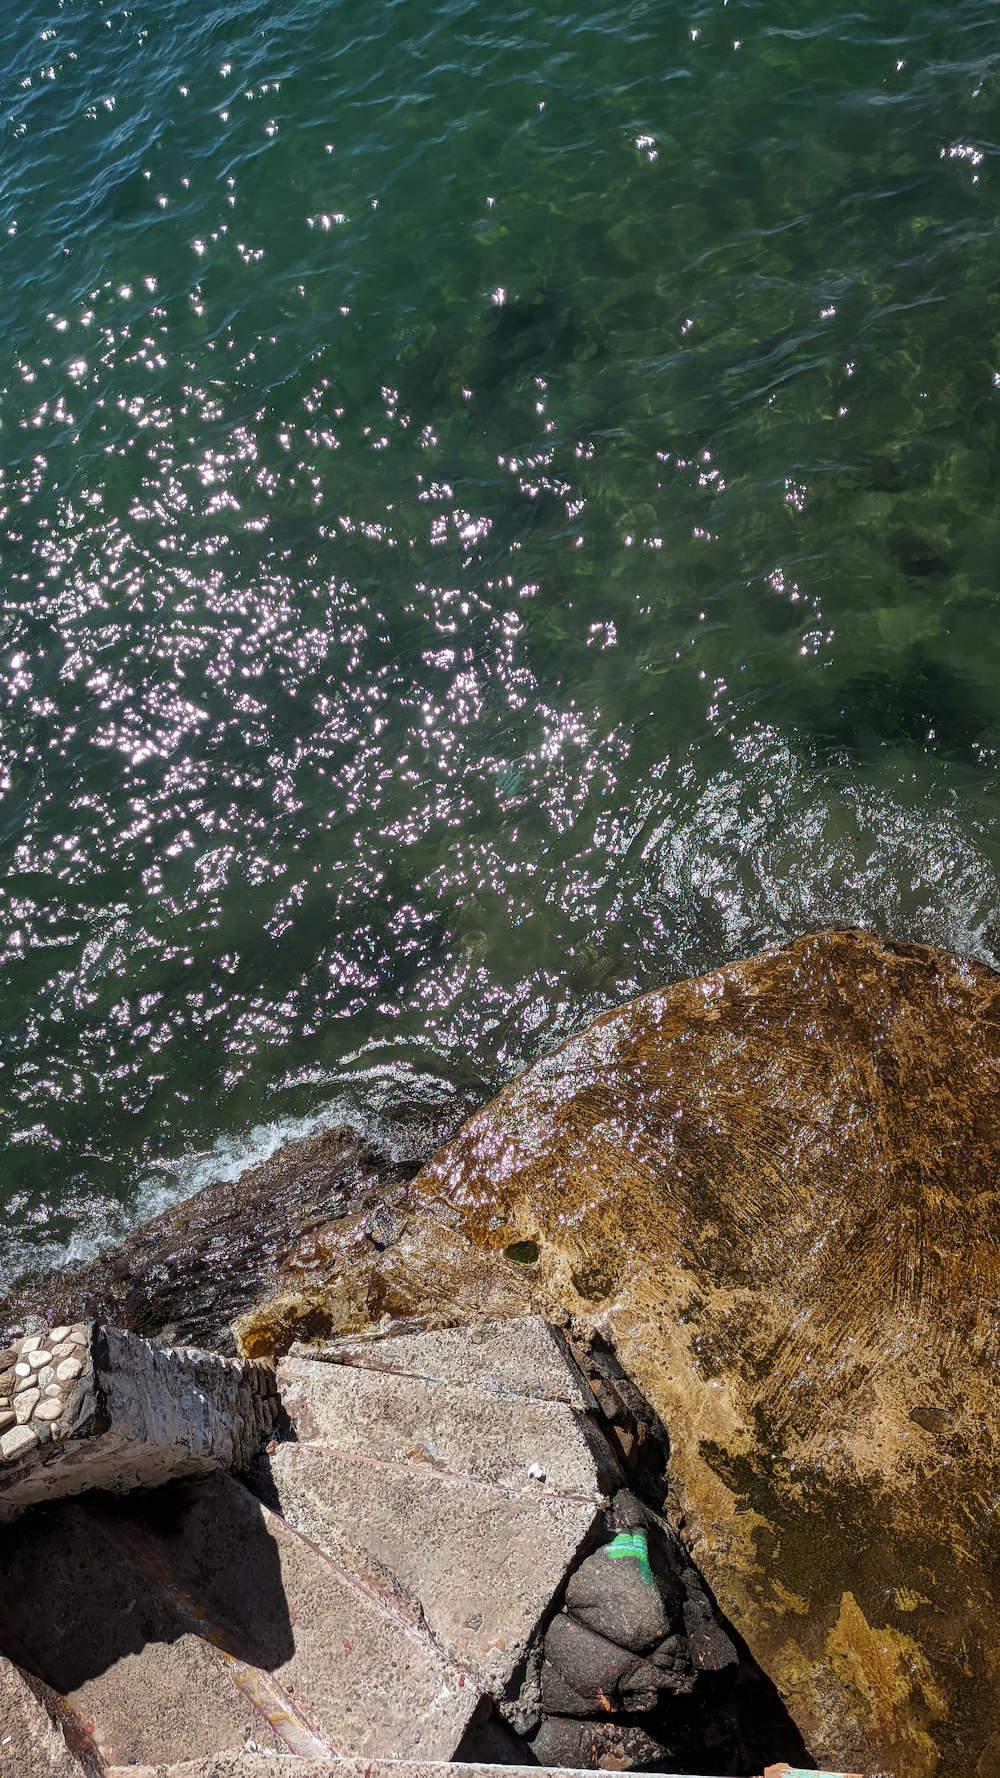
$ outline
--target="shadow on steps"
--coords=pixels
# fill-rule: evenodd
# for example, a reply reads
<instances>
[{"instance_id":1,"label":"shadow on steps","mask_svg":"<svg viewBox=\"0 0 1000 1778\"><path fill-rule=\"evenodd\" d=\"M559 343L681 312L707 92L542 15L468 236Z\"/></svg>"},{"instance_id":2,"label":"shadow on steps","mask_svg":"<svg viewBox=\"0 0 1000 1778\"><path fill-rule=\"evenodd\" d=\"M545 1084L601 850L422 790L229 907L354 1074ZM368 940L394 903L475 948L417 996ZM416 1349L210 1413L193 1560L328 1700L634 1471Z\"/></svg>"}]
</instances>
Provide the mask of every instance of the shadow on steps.
<instances>
[{"instance_id":1,"label":"shadow on steps","mask_svg":"<svg viewBox=\"0 0 1000 1778\"><path fill-rule=\"evenodd\" d=\"M0 1542L0 1649L64 1698L81 1723L93 1725L98 1743L112 1763L171 1760L243 1745L249 1738L270 1749L278 1745L252 1706L234 1686L213 1648L207 1645L202 1588L226 1607L211 1627L219 1648L239 1661L271 1671L289 1660L295 1642L275 1543L261 1514L248 1515L242 1523L238 1565L191 1539L192 1503L198 1484L180 1482L124 1502L102 1494L30 1509ZM191 1549L185 1568L192 1592L145 1574L128 1552L136 1535L147 1538L165 1552L183 1539Z\"/></svg>"}]
</instances>

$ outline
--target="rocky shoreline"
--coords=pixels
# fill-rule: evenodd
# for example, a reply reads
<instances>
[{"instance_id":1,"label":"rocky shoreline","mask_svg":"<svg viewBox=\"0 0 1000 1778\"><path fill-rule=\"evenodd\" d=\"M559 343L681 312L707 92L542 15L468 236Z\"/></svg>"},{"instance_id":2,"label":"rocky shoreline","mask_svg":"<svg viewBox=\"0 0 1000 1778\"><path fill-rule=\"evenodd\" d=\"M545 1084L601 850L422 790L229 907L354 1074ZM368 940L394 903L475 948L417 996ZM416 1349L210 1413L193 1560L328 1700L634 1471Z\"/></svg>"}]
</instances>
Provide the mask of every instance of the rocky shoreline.
<instances>
[{"instance_id":1,"label":"rocky shoreline","mask_svg":"<svg viewBox=\"0 0 1000 1778\"><path fill-rule=\"evenodd\" d=\"M234 1180L215 1183L134 1230L121 1245L68 1269L19 1283L0 1302L0 1337L22 1334L37 1322L78 1319L105 1319L126 1330L210 1347L223 1352L235 1351L231 1321L266 1299L289 1256L310 1237L370 1198L374 1205L414 1176L432 1151L419 1127L414 1132L419 1158L403 1159L374 1143L350 1126L338 1125L287 1145Z\"/></svg>"},{"instance_id":2,"label":"rocky shoreline","mask_svg":"<svg viewBox=\"0 0 1000 1778\"><path fill-rule=\"evenodd\" d=\"M274 1367L150 1343L95 1324L65 1331L85 1357L89 1411L51 1441L4 1455L0 1474L0 1691L11 1658L37 1689L42 1710L19 1766L30 1777L49 1722L63 1725L79 1777L114 1778L137 1762L169 1762L276 1746L277 1755L454 1759L459 1773L487 1765L745 1773L806 1752L774 1690L720 1613L682 1542L661 1511L668 1489L666 1432L602 1341L574 1347L538 1316L300 1348ZM47 1354L32 1335L21 1343L12 1373ZM140 1606L140 1642L123 1622Z\"/></svg>"},{"instance_id":3,"label":"rocky shoreline","mask_svg":"<svg viewBox=\"0 0 1000 1778\"><path fill-rule=\"evenodd\" d=\"M129 1329L273 1362L298 1342L358 1340L541 1313L585 1351L607 1350L653 1421L669 1430L670 1458L658 1511L689 1553L734 1645L742 1648L815 1759L905 1778L998 1778L1000 1731L991 1653L1000 1643L989 1499L996 1480L1000 1145L994 1112L1000 1080L1000 980L988 970L925 947L887 946L858 933L833 931L618 1008L517 1079L420 1166L341 1129L288 1148L236 1184L210 1188L87 1267L15 1292L1 1311L9 1332L39 1338L43 1327L102 1315Z\"/></svg>"}]
</instances>

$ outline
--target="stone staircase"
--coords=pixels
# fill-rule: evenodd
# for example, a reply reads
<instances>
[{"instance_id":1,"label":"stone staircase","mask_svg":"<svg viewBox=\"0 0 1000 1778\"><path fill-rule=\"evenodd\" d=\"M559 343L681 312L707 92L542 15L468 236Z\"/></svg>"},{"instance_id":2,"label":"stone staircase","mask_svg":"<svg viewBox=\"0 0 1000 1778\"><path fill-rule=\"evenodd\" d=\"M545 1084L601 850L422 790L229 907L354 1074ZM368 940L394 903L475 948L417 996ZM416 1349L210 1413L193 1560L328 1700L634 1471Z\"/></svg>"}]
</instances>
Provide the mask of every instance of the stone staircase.
<instances>
[{"instance_id":1,"label":"stone staircase","mask_svg":"<svg viewBox=\"0 0 1000 1778\"><path fill-rule=\"evenodd\" d=\"M283 1420L242 1480L220 1468L121 1496L91 1493L33 1504L0 1536L0 1778L283 1778L523 1778L529 1749L493 1713L495 1702L513 1697L534 1663L536 1701L546 1682L539 1636L579 1562L610 1530L609 1500L624 1478L590 1385L559 1335L541 1319L529 1319L296 1350L277 1365ZM626 1579L622 1562L607 1562L616 1583ZM737 1658L721 1631L724 1661Z\"/></svg>"},{"instance_id":2,"label":"stone staircase","mask_svg":"<svg viewBox=\"0 0 1000 1778\"><path fill-rule=\"evenodd\" d=\"M490 1692L502 1687L603 1504L600 1437L589 1423L582 1380L546 1324L530 1321L501 1337L426 1336L419 1362L396 1340L390 1369L372 1341L345 1347L339 1361L298 1355L282 1361L278 1379L290 1425L252 1478L265 1499L222 1471L117 1500L87 1495L26 1511L0 1545L2 1646L60 1699L84 1758L110 1771L260 1751L294 1756L448 1760Z\"/></svg>"}]
</instances>

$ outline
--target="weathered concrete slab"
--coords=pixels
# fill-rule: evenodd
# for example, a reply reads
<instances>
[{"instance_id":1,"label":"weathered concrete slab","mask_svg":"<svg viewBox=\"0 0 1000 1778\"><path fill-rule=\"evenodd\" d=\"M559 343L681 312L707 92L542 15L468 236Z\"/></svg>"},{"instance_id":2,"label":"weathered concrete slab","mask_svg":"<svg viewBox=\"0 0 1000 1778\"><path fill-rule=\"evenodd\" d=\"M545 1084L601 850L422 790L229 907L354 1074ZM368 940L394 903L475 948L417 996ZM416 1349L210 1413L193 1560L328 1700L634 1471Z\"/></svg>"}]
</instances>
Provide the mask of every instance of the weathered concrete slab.
<instances>
[{"instance_id":1,"label":"weathered concrete slab","mask_svg":"<svg viewBox=\"0 0 1000 1778\"><path fill-rule=\"evenodd\" d=\"M295 1425L295 1442L280 1442L267 1465L280 1509L291 1523L335 1556L353 1550L384 1565L417 1601L432 1632L495 1698L502 1696L553 1599L595 1528L607 1502L605 1490L622 1479L590 1415L594 1397L560 1337L539 1318L522 1318L511 1324L494 1323L365 1341L331 1342L319 1360L299 1352L278 1364L284 1404Z\"/></svg>"},{"instance_id":2,"label":"weathered concrete slab","mask_svg":"<svg viewBox=\"0 0 1000 1778\"><path fill-rule=\"evenodd\" d=\"M64 1699L76 1717L92 1726L92 1738L100 1754L111 1763L172 1761L243 1747L251 1737L260 1747L279 1745L250 1702L236 1689L218 1657L199 1632L179 1620L160 1590L101 1532L100 1521L72 1500L25 1515L0 1541L0 1627L5 1647L12 1647ZM257 1570L259 1591L268 1595L273 1585L260 1543L247 1543L244 1559ZM246 1654L266 1652L259 1643L242 1645ZM282 1648L287 1651L291 1638L287 1628ZM32 1769L19 1767L16 1778Z\"/></svg>"},{"instance_id":3,"label":"weathered concrete slab","mask_svg":"<svg viewBox=\"0 0 1000 1778\"><path fill-rule=\"evenodd\" d=\"M185 1481L131 1500L116 1512L67 1502L24 1516L14 1537L0 1543L0 1626L5 1647L17 1641L31 1665L92 1725L95 1744L112 1765L210 1757L256 1745L304 1755L452 1756L482 1697L476 1682L443 1654L420 1620L419 1612L375 1564L333 1562L226 1474Z\"/></svg>"},{"instance_id":4,"label":"weathered concrete slab","mask_svg":"<svg viewBox=\"0 0 1000 1778\"><path fill-rule=\"evenodd\" d=\"M278 1361L278 1380L285 1409L295 1424L298 1440L328 1447L361 1463L424 1464L439 1474L457 1476L518 1492L528 1489L590 1501L601 1494L616 1468L604 1442L578 1411L560 1402L492 1396L487 1412L483 1391L457 1383L436 1383L423 1379L289 1357Z\"/></svg>"},{"instance_id":5,"label":"weathered concrete slab","mask_svg":"<svg viewBox=\"0 0 1000 1778\"><path fill-rule=\"evenodd\" d=\"M172 1588L194 1600L221 1646L237 1649L250 1624L258 1640L264 1635L271 1651L265 1664L272 1683L297 1701L310 1722L342 1752L365 1756L450 1758L480 1702L481 1691L470 1675L448 1659L427 1632L414 1605L375 1564L331 1560L277 1514L264 1507L240 1484L221 1474L184 1487L170 1535L150 1534L149 1546L170 1570ZM266 1536L276 1568L270 1597L263 1596L246 1551ZM279 1640L285 1634L290 1645L283 1651Z\"/></svg>"},{"instance_id":6,"label":"weathered concrete slab","mask_svg":"<svg viewBox=\"0 0 1000 1778\"><path fill-rule=\"evenodd\" d=\"M502 1695L541 1618L599 1517L599 1504L532 1493L518 1493L438 1473L425 1464L359 1466L357 1461L320 1446L281 1444L270 1459L269 1470L283 1514L312 1540L331 1551L363 1550L387 1567L419 1602L429 1626L495 1697Z\"/></svg>"},{"instance_id":7,"label":"weathered concrete slab","mask_svg":"<svg viewBox=\"0 0 1000 1778\"><path fill-rule=\"evenodd\" d=\"M89 1778L85 1767L70 1750L63 1734L18 1668L0 1656L0 1778Z\"/></svg>"},{"instance_id":8,"label":"weathered concrete slab","mask_svg":"<svg viewBox=\"0 0 1000 1778\"><path fill-rule=\"evenodd\" d=\"M94 1323L83 1323L25 1337L0 1354L0 1522L11 1519L30 1504L96 1488L118 1491L159 1484L177 1475L245 1467L277 1417L277 1389L272 1370L264 1363L226 1359L192 1349L172 1350Z\"/></svg>"},{"instance_id":9,"label":"weathered concrete slab","mask_svg":"<svg viewBox=\"0 0 1000 1778\"><path fill-rule=\"evenodd\" d=\"M587 1384L560 1333L540 1316L526 1316L508 1320L486 1320L473 1325L383 1336L342 1338L314 1346L293 1346L295 1356L478 1388L488 1393L560 1401L584 1411L594 1406Z\"/></svg>"}]
</instances>

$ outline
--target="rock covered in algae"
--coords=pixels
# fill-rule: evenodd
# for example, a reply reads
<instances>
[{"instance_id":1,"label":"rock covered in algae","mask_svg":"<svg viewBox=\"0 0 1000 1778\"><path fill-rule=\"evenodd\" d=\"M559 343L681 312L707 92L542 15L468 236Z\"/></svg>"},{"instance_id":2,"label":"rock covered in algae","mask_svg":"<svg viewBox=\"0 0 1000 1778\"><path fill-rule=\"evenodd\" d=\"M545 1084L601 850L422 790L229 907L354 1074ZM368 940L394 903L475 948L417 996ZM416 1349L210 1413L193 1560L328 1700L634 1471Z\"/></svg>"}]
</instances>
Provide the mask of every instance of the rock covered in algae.
<instances>
[{"instance_id":1,"label":"rock covered in algae","mask_svg":"<svg viewBox=\"0 0 1000 1778\"><path fill-rule=\"evenodd\" d=\"M477 1255L464 1295L480 1295L484 1255L500 1277L531 1274L536 1301L602 1325L670 1430L676 1516L721 1606L779 1689L819 1764L913 1778L997 1778L1000 1768L1000 1625L996 1470L1000 1134L1000 979L987 969L924 947L890 947L858 933L829 932L645 996L608 1014L511 1083L442 1148L411 1187L411 1214L439 1220ZM391 1313L416 1312L437 1300L432 1243L425 1238L408 1267L405 1240L366 1260L369 1298L380 1267L393 1272ZM449 1278L456 1316L466 1306L457 1262Z\"/></svg>"}]
</instances>

